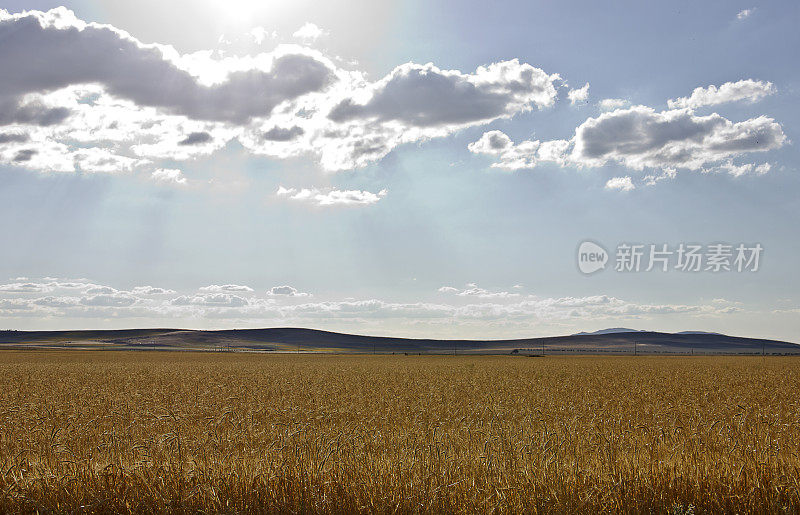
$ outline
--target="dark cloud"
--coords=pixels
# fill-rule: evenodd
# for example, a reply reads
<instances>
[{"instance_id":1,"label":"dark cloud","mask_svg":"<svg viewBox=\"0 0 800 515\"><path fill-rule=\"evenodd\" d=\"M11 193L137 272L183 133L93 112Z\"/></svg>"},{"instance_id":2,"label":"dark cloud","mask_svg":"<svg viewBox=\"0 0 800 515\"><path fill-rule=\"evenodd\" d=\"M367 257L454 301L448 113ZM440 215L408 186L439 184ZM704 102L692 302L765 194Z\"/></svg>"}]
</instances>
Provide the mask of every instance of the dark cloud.
<instances>
[{"instance_id":1,"label":"dark cloud","mask_svg":"<svg viewBox=\"0 0 800 515\"><path fill-rule=\"evenodd\" d=\"M10 132L6 133L0 133L0 144L13 142L16 143L23 143L28 141L31 137L26 133L19 133Z\"/></svg>"},{"instance_id":2,"label":"dark cloud","mask_svg":"<svg viewBox=\"0 0 800 515\"><path fill-rule=\"evenodd\" d=\"M720 117L697 117L688 112L683 112L676 116L672 115L664 116L650 109L635 109L617 111L600 117L596 122L588 121L578 128L577 133L579 140L583 143L581 156L589 158L603 157L612 153L629 154L638 154L660 149L671 142L690 141L701 142L703 138L726 121Z\"/></svg>"},{"instance_id":3,"label":"dark cloud","mask_svg":"<svg viewBox=\"0 0 800 515\"><path fill-rule=\"evenodd\" d=\"M289 128L277 127L277 126L263 133L263 138L264 140L281 142L290 141L304 134L304 130L298 126L294 126Z\"/></svg>"},{"instance_id":4,"label":"dark cloud","mask_svg":"<svg viewBox=\"0 0 800 515\"><path fill-rule=\"evenodd\" d=\"M271 71L249 70L232 72L223 82L210 86L203 85L193 76L164 57L160 48L145 45L111 27L92 24L79 28L69 12L61 8L45 13L29 13L10 17L0 22L0 69L6 70L0 77L0 102L16 104L26 93L51 91L74 84L100 83L109 93L132 101L139 105L160 108L167 112L197 119L245 123L254 117L267 116L280 103L310 92L322 90L334 79L333 72L327 64L312 56L299 53L281 55L274 60ZM67 114L60 111L44 111L28 123L53 123ZM57 19L63 27L55 28L52 22Z\"/></svg>"},{"instance_id":5,"label":"dark cloud","mask_svg":"<svg viewBox=\"0 0 800 515\"><path fill-rule=\"evenodd\" d=\"M579 164L597 165L612 160L637 169L645 167L683 167L697 169L709 163L747 152L772 150L783 145L787 139L780 125L772 119L764 116L735 123L715 113L707 116L696 116L691 110L677 110L658 112L643 105L606 113L596 118L590 118L576 129L574 150L569 158Z\"/></svg>"},{"instance_id":6,"label":"dark cloud","mask_svg":"<svg viewBox=\"0 0 800 515\"><path fill-rule=\"evenodd\" d=\"M507 147L509 143L507 138L503 138L496 134L490 135L488 143L491 148L499 150Z\"/></svg>"},{"instance_id":7,"label":"dark cloud","mask_svg":"<svg viewBox=\"0 0 800 515\"><path fill-rule=\"evenodd\" d=\"M192 132L184 139L179 142L179 145L185 146L203 144L201 143L206 143L212 140L211 135L207 132Z\"/></svg>"},{"instance_id":8,"label":"dark cloud","mask_svg":"<svg viewBox=\"0 0 800 515\"><path fill-rule=\"evenodd\" d=\"M271 288L267 291L267 295L272 296L281 296L304 297L309 295L306 293L300 292L295 288L286 284L281 286L275 286Z\"/></svg>"},{"instance_id":9,"label":"dark cloud","mask_svg":"<svg viewBox=\"0 0 800 515\"><path fill-rule=\"evenodd\" d=\"M764 116L734 123L716 113L706 116L697 116L689 109L658 111L645 106L635 106L625 109L618 109L587 120L577 127L573 140L525 141L515 144L501 131L486 132L480 139L467 146L471 152L498 156L498 161L492 166L509 169L532 168L540 161L552 161L562 165L601 166L609 162L616 162L633 169L640 170L647 167L668 170L679 168L703 169L748 152L767 151L781 147L787 139L780 125L772 119ZM728 169L734 174L757 170L750 164ZM757 168L758 173L765 173L769 168L768 164Z\"/></svg>"},{"instance_id":10,"label":"dark cloud","mask_svg":"<svg viewBox=\"0 0 800 515\"><path fill-rule=\"evenodd\" d=\"M377 137L360 140L357 140L352 143L352 147L351 154L357 157L367 155L371 155L382 154L388 152L389 148L385 141L382 138Z\"/></svg>"},{"instance_id":11,"label":"dark cloud","mask_svg":"<svg viewBox=\"0 0 800 515\"><path fill-rule=\"evenodd\" d=\"M28 124L40 126L49 126L59 123L68 118L71 113L69 109L61 107L49 107L37 101L23 102L17 98L8 98L4 99L0 94L0 125L21 124ZM3 52L3 49L0 45L0 56ZM0 74L0 84L3 80L3 76ZM1 30L0 32L0 40L2 40Z\"/></svg>"},{"instance_id":12,"label":"dark cloud","mask_svg":"<svg viewBox=\"0 0 800 515\"><path fill-rule=\"evenodd\" d=\"M18 163L30 161L34 155L38 154L38 151L31 149L24 149L16 152L15 157L14 155L13 161Z\"/></svg>"},{"instance_id":13,"label":"dark cloud","mask_svg":"<svg viewBox=\"0 0 800 515\"><path fill-rule=\"evenodd\" d=\"M330 119L337 122L366 118L384 121L399 121L411 126L428 127L469 124L509 115L526 108L532 104L542 106L551 104L555 97L553 79L541 70L514 60L479 69L477 73L473 75L441 70L432 65L409 64L398 67L384 80L376 84L371 98L365 104L358 104L352 99L344 99L329 114Z\"/></svg>"},{"instance_id":14,"label":"dark cloud","mask_svg":"<svg viewBox=\"0 0 800 515\"><path fill-rule=\"evenodd\" d=\"M767 150L780 147L786 139L779 124L765 116L756 118L735 124L736 129L728 132L727 137L711 143L710 148L715 151L724 152L745 152Z\"/></svg>"}]
</instances>

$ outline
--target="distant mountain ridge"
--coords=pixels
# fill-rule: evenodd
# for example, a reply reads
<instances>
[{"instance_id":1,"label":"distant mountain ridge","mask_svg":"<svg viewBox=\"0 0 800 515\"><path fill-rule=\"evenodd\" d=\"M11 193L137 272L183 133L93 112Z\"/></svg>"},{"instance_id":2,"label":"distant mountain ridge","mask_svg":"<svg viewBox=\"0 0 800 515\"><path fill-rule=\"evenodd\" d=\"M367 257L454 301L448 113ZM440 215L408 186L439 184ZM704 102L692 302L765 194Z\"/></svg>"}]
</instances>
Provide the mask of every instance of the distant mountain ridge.
<instances>
[{"instance_id":1,"label":"distant mountain ridge","mask_svg":"<svg viewBox=\"0 0 800 515\"><path fill-rule=\"evenodd\" d=\"M679 354L712 353L747 354L800 354L800 345L782 341L736 337L713 333L690 332L670 333L616 329L612 332L536 338L493 340L447 340L402 338L358 335L302 328L271 328L205 331L163 328L153 329L63 331L0 331L0 349L74 349L195 351L298 352L448 354L591 354L598 353L621 354Z\"/></svg>"},{"instance_id":2,"label":"distant mountain ridge","mask_svg":"<svg viewBox=\"0 0 800 515\"><path fill-rule=\"evenodd\" d=\"M646 330L641 330L626 328L607 328L591 332L583 332L575 333L574 336L591 335L613 334L622 333L649 332ZM700 335L701 334L718 335L723 333L703 331L681 331L674 333L665 333L668 334L685 334L689 335L694 334Z\"/></svg>"},{"instance_id":3,"label":"distant mountain ridge","mask_svg":"<svg viewBox=\"0 0 800 515\"><path fill-rule=\"evenodd\" d=\"M601 329L596 331L590 332L583 332L575 333L574 336L589 335L595 335L610 334L623 333L642 332L646 331L626 328L608 328L606 329Z\"/></svg>"}]
</instances>

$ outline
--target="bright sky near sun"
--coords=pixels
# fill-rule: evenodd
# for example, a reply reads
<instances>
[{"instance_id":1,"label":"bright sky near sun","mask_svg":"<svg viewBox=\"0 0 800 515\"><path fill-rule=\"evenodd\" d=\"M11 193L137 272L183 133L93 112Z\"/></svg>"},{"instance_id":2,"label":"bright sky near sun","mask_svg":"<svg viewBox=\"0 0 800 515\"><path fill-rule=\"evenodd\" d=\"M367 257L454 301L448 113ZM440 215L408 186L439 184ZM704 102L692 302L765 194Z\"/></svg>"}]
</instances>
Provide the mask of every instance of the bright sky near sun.
<instances>
[{"instance_id":1,"label":"bright sky near sun","mask_svg":"<svg viewBox=\"0 0 800 515\"><path fill-rule=\"evenodd\" d=\"M797 2L571 2L288 2L148 1L0 2L0 227L5 243L0 259L0 326L16 329L159 327L207 328L297 326L382 335L483 338L553 335L618 326L667 331L698 330L800 341L799 199L800 71L793 53L800 45ZM620 264L620 251L638 245L671 251L666 268L650 265L646 251L638 271ZM606 268L582 274L577 249L587 240L608 251ZM679 268L681 244L701 246L706 260L697 272ZM738 245L762 248L757 269L736 270ZM730 245L729 270L715 268L710 252Z\"/></svg>"}]
</instances>

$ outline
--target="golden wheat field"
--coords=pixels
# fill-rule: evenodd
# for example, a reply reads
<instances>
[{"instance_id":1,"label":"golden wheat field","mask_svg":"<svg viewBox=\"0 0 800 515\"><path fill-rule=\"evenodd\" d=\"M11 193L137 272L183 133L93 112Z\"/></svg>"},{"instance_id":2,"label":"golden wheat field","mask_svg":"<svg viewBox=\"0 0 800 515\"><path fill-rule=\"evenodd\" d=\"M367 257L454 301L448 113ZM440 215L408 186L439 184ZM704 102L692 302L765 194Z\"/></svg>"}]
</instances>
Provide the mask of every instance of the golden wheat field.
<instances>
[{"instance_id":1,"label":"golden wheat field","mask_svg":"<svg viewBox=\"0 0 800 515\"><path fill-rule=\"evenodd\" d=\"M584 512L759 512L798 513L800 501L800 360L794 358L714 357L517 357L260 355L229 353L0 352L0 512L270 512L299 513Z\"/></svg>"}]
</instances>

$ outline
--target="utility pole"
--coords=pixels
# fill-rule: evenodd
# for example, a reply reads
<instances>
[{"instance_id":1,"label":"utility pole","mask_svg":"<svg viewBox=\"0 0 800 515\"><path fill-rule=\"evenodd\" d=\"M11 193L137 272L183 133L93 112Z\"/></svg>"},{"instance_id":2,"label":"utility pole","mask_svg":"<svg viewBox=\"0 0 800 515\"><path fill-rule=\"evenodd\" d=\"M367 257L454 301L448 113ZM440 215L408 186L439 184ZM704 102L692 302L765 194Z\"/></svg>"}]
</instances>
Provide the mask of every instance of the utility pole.
<instances>
[{"instance_id":1,"label":"utility pole","mask_svg":"<svg viewBox=\"0 0 800 515\"><path fill-rule=\"evenodd\" d=\"M634 355L637 356L638 356L638 350L637 343L638 343L635 339L634 341Z\"/></svg>"}]
</instances>

